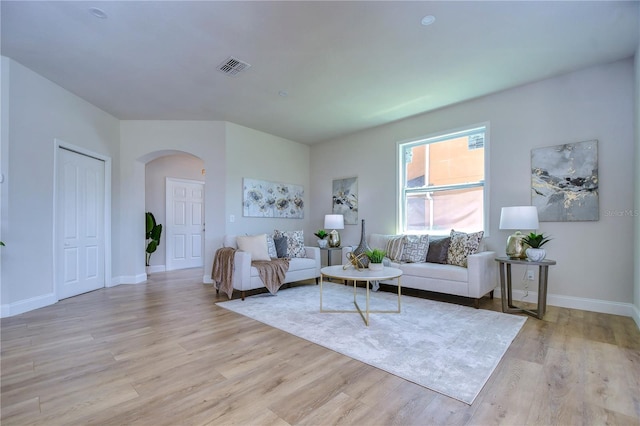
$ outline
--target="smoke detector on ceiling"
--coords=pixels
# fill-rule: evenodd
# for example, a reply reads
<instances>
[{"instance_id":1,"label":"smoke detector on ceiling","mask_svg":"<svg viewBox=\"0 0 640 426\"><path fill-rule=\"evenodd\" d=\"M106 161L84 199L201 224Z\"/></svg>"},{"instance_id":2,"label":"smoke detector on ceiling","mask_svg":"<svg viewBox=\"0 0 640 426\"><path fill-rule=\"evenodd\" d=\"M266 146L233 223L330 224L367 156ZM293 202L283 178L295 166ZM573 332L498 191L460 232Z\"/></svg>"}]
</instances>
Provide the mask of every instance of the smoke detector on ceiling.
<instances>
[{"instance_id":1,"label":"smoke detector on ceiling","mask_svg":"<svg viewBox=\"0 0 640 426\"><path fill-rule=\"evenodd\" d=\"M231 56L223 62L217 67L218 71L230 76L235 76L240 73L251 67L251 65L234 57Z\"/></svg>"}]
</instances>

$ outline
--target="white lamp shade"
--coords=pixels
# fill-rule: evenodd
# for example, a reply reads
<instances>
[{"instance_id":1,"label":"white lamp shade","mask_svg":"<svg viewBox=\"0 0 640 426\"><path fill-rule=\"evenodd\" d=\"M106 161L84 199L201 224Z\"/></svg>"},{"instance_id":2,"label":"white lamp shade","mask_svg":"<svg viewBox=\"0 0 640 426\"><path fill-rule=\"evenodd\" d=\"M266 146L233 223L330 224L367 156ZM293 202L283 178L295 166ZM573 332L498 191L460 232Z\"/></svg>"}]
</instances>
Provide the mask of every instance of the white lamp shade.
<instances>
[{"instance_id":1,"label":"white lamp shade","mask_svg":"<svg viewBox=\"0 0 640 426\"><path fill-rule=\"evenodd\" d=\"M325 215L324 226L325 229L344 229L344 219L343 215L339 214L332 214L328 215Z\"/></svg>"},{"instance_id":2,"label":"white lamp shade","mask_svg":"<svg viewBox=\"0 0 640 426\"><path fill-rule=\"evenodd\" d=\"M534 206L515 206L513 207L503 207L501 211L500 224L498 228L508 230L533 230L537 229L539 225L537 208Z\"/></svg>"}]
</instances>

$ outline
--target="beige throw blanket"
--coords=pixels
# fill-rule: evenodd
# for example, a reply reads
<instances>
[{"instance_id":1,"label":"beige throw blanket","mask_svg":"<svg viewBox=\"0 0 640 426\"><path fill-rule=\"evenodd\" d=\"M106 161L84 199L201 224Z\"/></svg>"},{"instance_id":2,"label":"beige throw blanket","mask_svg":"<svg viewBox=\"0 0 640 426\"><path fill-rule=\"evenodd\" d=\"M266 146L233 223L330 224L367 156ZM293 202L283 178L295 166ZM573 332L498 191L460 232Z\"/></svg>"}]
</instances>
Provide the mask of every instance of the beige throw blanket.
<instances>
[{"instance_id":1,"label":"beige throw blanket","mask_svg":"<svg viewBox=\"0 0 640 426\"><path fill-rule=\"evenodd\" d=\"M214 260L211 277L217 290L222 290L231 299L233 291L233 276L235 249L227 247L224 247L217 250L214 256ZM269 261L252 261L252 266L256 268L262 281L271 294L275 294L282 285L287 271L289 267L289 263L288 259L273 259Z\"/></svg>"},{"instance_id":2,"label":"beige throw blanket","mask_svg":"<svg viewBox=\"0 0 640 426\"><path fill-rule=\"evenodd\" d=\"M217 290L221 290L231 299L233 291L233 284L232 277L233 279L234 258L236 249L228 247L224 247L217 250L214 256L214 260L211 277Z\"/></svg>"},{"instance_id":3,"label":"beige throw blanket","mask_svg":"<svg viewBox=\"0 0 640 426\"><path fill-rule=\"evenodd\" d=\"M286 272L288 271L289 265L289 260L282 258L274 259L268 261L252 261L252 265L257 269L261 279L271 294L275 294L281 286L284 280Z\"/></svg>"}]
</instances>

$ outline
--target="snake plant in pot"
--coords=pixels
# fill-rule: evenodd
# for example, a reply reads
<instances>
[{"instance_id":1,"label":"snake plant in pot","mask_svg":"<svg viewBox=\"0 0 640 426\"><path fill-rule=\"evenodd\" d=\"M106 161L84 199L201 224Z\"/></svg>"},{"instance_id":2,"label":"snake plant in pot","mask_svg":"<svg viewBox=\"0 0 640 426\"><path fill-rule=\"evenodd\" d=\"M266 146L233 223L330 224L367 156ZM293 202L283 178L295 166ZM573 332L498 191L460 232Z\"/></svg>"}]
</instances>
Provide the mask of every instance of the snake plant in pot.
<instances>
[{"instance_id":1,"label":"snake plant in pot","mask_svg":"<svg viewBox=\"0 0 640 426\"><path fill-rule=\"evenodd\" d=\"M146 212L146 239L147 243L146 250L146 266L150 266L149 265L151 254L155 252L157 248L160 243L160 239L162 231L162 224L157 224L155 218L151 212Z\"/></svg>"}]
</instances>

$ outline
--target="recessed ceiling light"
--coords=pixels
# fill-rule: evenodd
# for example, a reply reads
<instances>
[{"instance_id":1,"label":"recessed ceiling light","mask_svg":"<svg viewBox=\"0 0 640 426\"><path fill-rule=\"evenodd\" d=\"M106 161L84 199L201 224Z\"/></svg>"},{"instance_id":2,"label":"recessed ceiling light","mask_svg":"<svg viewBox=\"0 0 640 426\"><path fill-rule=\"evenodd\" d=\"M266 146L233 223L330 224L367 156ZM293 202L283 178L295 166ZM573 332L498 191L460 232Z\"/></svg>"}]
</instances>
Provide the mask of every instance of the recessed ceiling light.
<instances>
[{"instance_id":1,"label":"recessed ceiling light","mask_svg":"<svg viewBox=\"0 0 640 426\"><path fill-rule=\"evenodd\" d=\"M89 7L89 12L95 17L99 18L100 19L107 19L108 16L105 11L99 8L95 7L91 7L90 9Z\"/></svg>"},{"instance_id":2,"label":"recessed ceiling light","mask_svg":"<svg viewBox=\"0 0 640 426\"><path fill-rule=\"evenodd\" d=\"M432 24L434 23L436 19L435 16L431 15L427 15L422 18L421 23L423 26L427 26Z\"/></svg>"}]
</instances>

